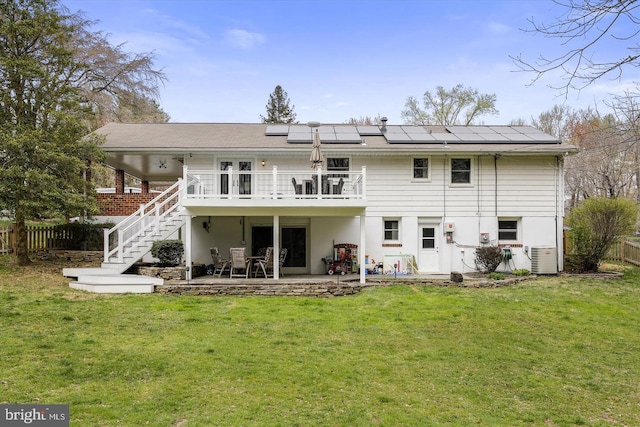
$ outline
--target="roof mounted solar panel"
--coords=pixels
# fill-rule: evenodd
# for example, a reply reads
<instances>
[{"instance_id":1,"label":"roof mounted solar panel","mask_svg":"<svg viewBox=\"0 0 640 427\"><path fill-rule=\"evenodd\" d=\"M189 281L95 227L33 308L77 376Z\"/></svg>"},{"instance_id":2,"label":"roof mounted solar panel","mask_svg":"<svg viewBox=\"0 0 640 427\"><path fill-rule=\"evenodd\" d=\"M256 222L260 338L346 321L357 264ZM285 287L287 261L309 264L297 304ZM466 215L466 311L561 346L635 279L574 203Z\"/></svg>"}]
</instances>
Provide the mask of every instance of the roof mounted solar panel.
<instances>
[{"instance_id":1,"label":"roof mounted solar panel","mask_svg":"<svg viewBox=\"0 0 640 427\"><path fill-rule=\"evenodd\" d=\"M361 126L356 126L356 128L358 132L361 136L379 136L383 134L378 126L368 125L363 125Z\"/></svg>"},{"instance_id":2,"label":"roof mounted solar panel","mask_svg":"<svg viewBox=\"0 0 640 427\"><path fill-rule=\"evenodd\" d=\"M486 135L484 134L489 134L493 135L498 133L497 132L489 127L481 126L474 126L473 128L473 132L477 134Z\"/></svg>"},{"instance_id":3,"label":"roof mounted solar panel","mask_svg":"<svg viewBox=\"0 0 640 427\"><path fill-rule=\"evenodd\" d=\"M287 139L288 144L289 143L312 143L312 137L311 133L308 131L303 133L297 132L289 132Z\"/></svg>"},{"instance_id":4,"label":"roof mounted solar panel","mask_svg":"<svg viewBox=\"0 0 640 427\"><path fill-rule=\"evenodd\" d=\"M515 133L511 134L506 134L505 137L506 137L512 142L530 142L534 141L534 139L526 135L519 133Z\"/></svg>"},{"instance_id":5,"label":"roof mounted solar panel","mask_svg":"<svg viewBox=\"0 0 640 427\"><path fill-rule=\"evenodd\" d=\"M337 139L335 132L331 129L324 129L324 131L321 127L320 133L319 131L321 143L332 143L338 140Z\"/></svg>"},{"instance_id":6,"label":"roof mounted solar panel","mask_svg":"<svg viewBox=\"0 0 640 427\"><path fill-rule=\"evenodd\" d=\"M355 127L337 127L336 125L335 130L336 142L339 143L349 144L354 143L358 143L358 144L362 142L360 135Z\"/></svg>"},{"instance_id":7,"label":"roof mounted solar panel","mask_svg":"<svg viewBox=\"0 0 640 427\"><path fill-rule=\"evenodd\" d=\"M448 142L460 142L460 138L454 134L450 133L432 133L432 135L435 139L436 141L441 142L445 141Z\"/></svg>"},{"instance_id":8,"label":"roof mounted solar panel","mask_svg":"<svg viewBox=\"0 0 640 427\"><path fill-rule=\"evenodd\" d=\"M402 132L403 133L395 132L389 132L384 134L385 137L388 143L407 143L411 142L411 139L406 133Z\"/></svg>"},{"instance_id":9,"label":"roof mounted solar panel","mask_svg":"<svg viewBox=\"0 0 640 427\"><path fill-rule=\"evenodd\" d=\"M270 136L284 136L288 135L289 131L289 126L287 125L271 125L267 126L265 131L265 135Z\"/></svg>"},{"instance_id":10,"label":"roof mounted solar panel","mask_svg":"<svg viewBox=\"0 0 640 427\"><path fill-rule=\"evenodd\" d=\"M475 133L472 127L468 126L445 126L445 129L450 132L456 134L464 134Z\"/></svg>"},{"instance_id":11,"label":"roof mounted solar panel","mask_svg":"<svg viewBox=\"0 0 640 427\"><path fill-rule=\"evenodd\" d=\"M427 133L421 134L417 134L409 133L406 135L408 135L412 142L421 143L431 143L438 142L435 137L431 134Z\"/></svg>"},{"instance_id":12,"label":"roof mounted solar panel","mask_svg":"<svg viewBox=\"0 0 640 427\"><path fill-rule=\"evenodd\" d=\"M510 142L509 138L503 135L497 134L499 133L492 133L494 134L490 134L482 135L488 143L495 142L501 143L504 142Z\"/></svg>"}]
</instances>

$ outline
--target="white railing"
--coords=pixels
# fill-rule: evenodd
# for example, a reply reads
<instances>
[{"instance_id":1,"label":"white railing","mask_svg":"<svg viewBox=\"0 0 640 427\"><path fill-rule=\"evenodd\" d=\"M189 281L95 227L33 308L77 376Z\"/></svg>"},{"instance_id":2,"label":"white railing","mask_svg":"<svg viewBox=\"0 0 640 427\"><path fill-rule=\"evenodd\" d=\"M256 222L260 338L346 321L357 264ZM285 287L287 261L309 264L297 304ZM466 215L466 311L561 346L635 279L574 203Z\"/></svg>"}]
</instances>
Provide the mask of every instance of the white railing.
<instances>
[{"instance_id":1,"label":"white railing","mask_svg":"<svg viewBox=\"0 0 640 427\"><path fill-rule=\"evenodd\" d=\"M366 166L359 172L345 171L324 171L320 169L313 171L279 171L276 166L270 171L265 172L257 171L240 171L230 168L224 171L214 170L197 170L189 169L185 165L183 179L187 184L184 198L189 199L340 199L366 199Z\"/></svg>"},{"instance_id":2,"label":"white railing","mask_svg":"<svg viewBox=\"0 0 640 427\"><path fill-rule=\"evenodd\" d=\"M176 211L180 204L182 179L180 179L166 190L151 201L146 204L141 206L136 212L125 219L112 228L104 231L104 262L113 262L115 257L118 263L124 262L125 255L145 243L145 237L153 232L157 232L159 227L163 220Z\"/></svg>"}]
</instances>

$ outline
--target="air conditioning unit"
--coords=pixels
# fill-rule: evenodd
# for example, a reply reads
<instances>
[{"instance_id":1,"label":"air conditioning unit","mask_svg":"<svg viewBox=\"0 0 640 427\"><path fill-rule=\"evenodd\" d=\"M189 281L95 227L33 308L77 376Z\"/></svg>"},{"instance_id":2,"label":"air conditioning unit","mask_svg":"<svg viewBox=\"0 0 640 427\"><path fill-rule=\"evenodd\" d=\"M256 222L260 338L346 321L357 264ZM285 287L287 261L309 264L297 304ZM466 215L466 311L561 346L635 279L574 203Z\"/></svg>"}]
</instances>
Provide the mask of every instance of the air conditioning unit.
<instances>
[{"instance_id":1,"label":"air conditioning unit","mask_svg":"<svg viewBox=\"0 0 640 427\"><path fill-rule=\"evenodd\" d=\"M531 272L534 274L557 274L557 247L531 247Z\"/></svg>"}]
</instances>

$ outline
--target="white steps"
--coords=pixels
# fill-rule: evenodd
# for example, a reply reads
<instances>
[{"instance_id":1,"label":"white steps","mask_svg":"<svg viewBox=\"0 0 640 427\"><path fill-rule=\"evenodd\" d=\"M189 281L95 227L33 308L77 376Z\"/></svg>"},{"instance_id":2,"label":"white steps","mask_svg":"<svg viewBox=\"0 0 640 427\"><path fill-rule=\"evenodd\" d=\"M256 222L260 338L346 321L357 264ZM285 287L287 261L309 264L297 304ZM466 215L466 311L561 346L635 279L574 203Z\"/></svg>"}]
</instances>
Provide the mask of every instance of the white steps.
<instances>
[{"instance_id":1,"label":"white steps","mask_svg":"<svg viewBox=\"0 0 640 427\"><path fill-rule=\"evenodd\" d=\"M147 293L153 293L156 286L163 285L164 279L128 274L121 274L114 270L102 268L85 269L79 268L71 268L62 270L65 277L76 277L76 281L70 282L69 286L74 289L82 290L95 293L134 293L138 294Z\"/></svg>"}]
</instances>

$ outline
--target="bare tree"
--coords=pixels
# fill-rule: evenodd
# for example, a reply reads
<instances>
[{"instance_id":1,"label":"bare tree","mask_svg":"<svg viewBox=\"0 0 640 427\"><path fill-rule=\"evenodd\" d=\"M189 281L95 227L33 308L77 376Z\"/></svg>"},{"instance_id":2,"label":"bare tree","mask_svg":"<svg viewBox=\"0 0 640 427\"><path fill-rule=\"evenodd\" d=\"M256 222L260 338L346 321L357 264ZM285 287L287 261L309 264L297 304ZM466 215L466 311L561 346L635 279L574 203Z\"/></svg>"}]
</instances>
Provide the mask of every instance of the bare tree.
<instances>
[{"instance_id":1,"label":"bare tree","mask_svg":"<svg viewBox=\"0 0 640 427\"><path fill-rule=\"evenodd\" d=\"M635 164L633 151L629 150L626 134L620 131L620 126L613 115L600 116L597 112L590 110L580 110L578 116L571 122L568 140L580 149L579 153L567 159L565 179L568 192L571 198L571 207L574 207L584 200L591 197L626 198L636 198L636 189L633 184L635 176Z\"/></svg>"},{"instance_id":2,"label":"bare tree","mask_svg":"<svg viewBox=\"0 0 640 427\"><path fill-rule=\"evenodd\" d=\"M581 90L607 74L620 78L627 67L639 67L640 46L637 42L640 20L640 3L635 0L554 0L554 3L563 9L563 13L550 24L539 22L533 18L529 19L532 28L525 30L530 32L537 33L549 38L558 38L566 49L565 53L555 57L541 55L534 61L523 59L521 54L511 57L521 70L534 73L533 83L550 71L559 70L566 74L564 84L554 87L564 91L565 95L570 89ZM617 43L626 43L628 54L622 57L608 60L597 60L594 54L604 42L612 40Z\"/></svg>"},{"instance_id":3,"label":"bare tree","mask_svg":"<svg viewBox=\"0 0 640 427\"><path fill-rule=\"evenodd\" d=\"M442 85L437 87L435 93L426 91L423 96L423 107L415 97L409 97L401 114L406 123L417 125L471 125L480 116L488 114L496 115L499 111L495 108L496 94L480 94L476 89L459 84L450 90L446 90Z\"/></svg>"},{"instance_id":4,"label":"bare tree","mask_svg":"<svg viewBox=\"0 0 640 427\"><path fill-rule=\"evenodd\" d=\"M627 91L624 95L614 97L614 101L609 105L612 109L620 126L626 142L629 151L631 152L633 172L635 179L636 202L640 204L640 174L640 94Z\"/></svg>"},{"instance_id":5,"label":"bare tree","mask_svg":"<svg viewBox=\"0 0 640 427\"><path fill-rule=\"evenodd\" d=\"M358 118L353 118L355 117L349 118L346 122L346 124L359 125L382 125L382 118L379 113L378 115L374 117L366 116L361 116Z\"/></svg>"},{"instance_id":6,"label":"bare tree","mask_svg":"<svg viewBox=\"0 0 640 427\"><path fill-rule=\"evenodd\" d=\"M532 125L542 131L555 136L560 140L565 140L568 138L568 134L571 122L575 120L575 115L570 106L555 104L550 110L540 113L538 118L532 118Z\"/></svg>"}]
</instances>

